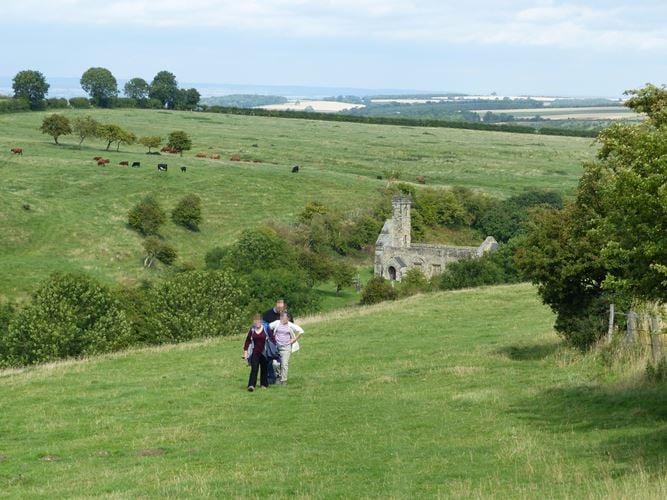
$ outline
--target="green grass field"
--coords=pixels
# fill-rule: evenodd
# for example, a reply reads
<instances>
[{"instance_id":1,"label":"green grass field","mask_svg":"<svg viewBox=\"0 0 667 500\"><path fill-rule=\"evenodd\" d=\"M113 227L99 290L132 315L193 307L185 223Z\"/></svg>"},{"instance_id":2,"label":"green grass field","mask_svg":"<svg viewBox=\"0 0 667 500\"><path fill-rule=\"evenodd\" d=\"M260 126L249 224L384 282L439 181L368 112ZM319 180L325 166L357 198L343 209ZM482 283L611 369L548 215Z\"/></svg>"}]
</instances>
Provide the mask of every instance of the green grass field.
<instances>
[{"instance_id":1,"label":"green grass field","mask_svg":"<svg viewBox=\"0 0 667 500\"><path fill-rule=\"evenodd\" d=\"M210 340L4 373L0 378L0 496L11 498L43 497L174 498L194 497L271 498L665 498L667 492L665 461L667 394L662 386L643 385L561 346L551 329L553 318L528 284L417 296L397 303L333 313L304 321L307 334L291 364L290 385L249 394L244 390L249 370L241 362L242 337Z\"/></svg>"},{"instance_id":2,"label":"green grass field","mask_svg":"<svg viewBox=\"0 0 667 500\"><path fill-rule=\"evenodd\" d=\"M291 222L307 202L314 200L345 210L372 205L386 181L375 178L386 170L399 169L404 180L413 181L417 175L425 176L429 185L470 187L503 197L527 188L550 188L569 194L576 185L583 161L595 153L589 139L444 129L417 128L150 110L65 110L69 118L89 113L100 121L117 123L141 136L158 134L165 137L171 130L184 129L194 138L193 150L181 158L173 155L147 156L142 146L123 147L121 152L104 152L100 140L87 140L79 150L74 136L63 136L59 147L37 130L45 113L0 114L0 300L22 298L52 271L84 271L108 283L132 284L161 275L159 271L142 269L141 238L126 227L127 211L146 194L154 194L168 211L183 195L195 192L203 199L204 222L197 234L168 223L162 235L179 250L179 262L201 266L206 250L232 242L241 230L268 220ZM194 159L197 152L222 155L222 161ZM101 154L111 160L110 167L98 167L92 158ZM117 165L121 160L142 161L140 170ZM232 153L264 163L230 162ZM156 172L156 163L164 161L170 165L167 173ZM24 157L10 155L11 147L23 147ZM295 163L303 168L297 176L289 172ZM180 173L178 166L187 165L187 173ZM20 208L27 203L31 211Z\"/></svg>"}]
</instances>

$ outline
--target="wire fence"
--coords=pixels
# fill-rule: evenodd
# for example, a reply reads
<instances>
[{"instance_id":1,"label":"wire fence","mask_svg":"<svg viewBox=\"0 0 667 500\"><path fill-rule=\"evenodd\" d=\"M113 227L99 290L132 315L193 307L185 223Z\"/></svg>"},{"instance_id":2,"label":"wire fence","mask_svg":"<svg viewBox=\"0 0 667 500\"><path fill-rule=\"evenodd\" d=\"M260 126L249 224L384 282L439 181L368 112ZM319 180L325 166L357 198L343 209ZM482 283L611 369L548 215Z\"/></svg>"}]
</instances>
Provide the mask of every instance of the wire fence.
<instances>
[{"instance_id":1,"label":"wire fence","mask_svg":"<svg viewBox=\"0 0 667 500\"><path fill-rule=\"evenodd\" d=\"M623 312L615 310L614 304L610 304L609 323L607 338L608 343L612 342L615 336L619 335L623 335L622 342L625 344L640 344L650 347L653 360L657 361L663 358L664 354L667 350L667 331L665 321L663 316L656 313L638 313L634 311Z\"/></svg>"}]
</instances>

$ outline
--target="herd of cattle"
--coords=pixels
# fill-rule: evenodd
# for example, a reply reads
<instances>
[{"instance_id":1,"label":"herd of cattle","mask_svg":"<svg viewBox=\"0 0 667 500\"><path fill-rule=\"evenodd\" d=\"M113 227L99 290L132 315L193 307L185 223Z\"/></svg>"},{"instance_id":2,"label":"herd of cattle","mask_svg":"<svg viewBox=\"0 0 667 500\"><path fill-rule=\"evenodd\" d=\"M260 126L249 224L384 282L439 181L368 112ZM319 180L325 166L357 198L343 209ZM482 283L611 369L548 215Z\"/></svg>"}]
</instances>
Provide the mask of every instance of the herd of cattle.
<instances>
[{"instance_id":1,"label":"herd of cattle","mask_svg":"<svg viewBox=\"0 0 667 500\"><path fill-rule=\"evenodd\" d=\"M218 160L222 157L220 154L216 154L208 155L204 153L198 153L194 156L197 158L208 158ZM99 156L93 158L97 163L98 166L104 166L109 164L110 160ZM262 163L262 160L242 160L239 155L234 155L230 157L230 161L242 161L247 162ZM23 156L23 148L11 148L11 154ZM159 171L164 172L168 171L168 164L164 163L159 163L157 167ZM160 151L174 154L180 152L174 148L164 147ZM132 161L131 167L136 168L140 168L141 164L139 161ZM291 173L298 173L300 168L297 164L291 168ZM129 160L119 161L119 165L124 166L130 166ZM187 167L183 165L179 168L181 172L187 172Z\"/></svg>"}]
</instances>

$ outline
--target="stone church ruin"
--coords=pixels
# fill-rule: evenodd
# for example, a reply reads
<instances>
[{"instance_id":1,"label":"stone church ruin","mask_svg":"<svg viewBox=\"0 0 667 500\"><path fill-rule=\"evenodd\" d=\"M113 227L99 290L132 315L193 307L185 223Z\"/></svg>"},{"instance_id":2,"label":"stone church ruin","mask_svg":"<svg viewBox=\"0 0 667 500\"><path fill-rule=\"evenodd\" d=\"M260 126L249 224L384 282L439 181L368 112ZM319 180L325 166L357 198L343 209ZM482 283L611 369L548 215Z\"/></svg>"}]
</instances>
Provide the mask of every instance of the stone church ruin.
<instances>
[{"instance_id":1,"label":"stone church ruin","mask_svg":"<svg viewBox=\"0 0 667 500\"><path fill-rule=\"evenodd\" d=\"M453 246L447 245L415 244L411 243L411 199L406 196L397 196L392 199L393 216L385 222L376 242L374 272L376 276L380 276L393 281L401 281L409 269L418 267L428 279L442 273L449 263L465 259L478 258L489 252L495 251L498 246L497 240L490 236L478 247Z\"/></svg>"}]
</instances>

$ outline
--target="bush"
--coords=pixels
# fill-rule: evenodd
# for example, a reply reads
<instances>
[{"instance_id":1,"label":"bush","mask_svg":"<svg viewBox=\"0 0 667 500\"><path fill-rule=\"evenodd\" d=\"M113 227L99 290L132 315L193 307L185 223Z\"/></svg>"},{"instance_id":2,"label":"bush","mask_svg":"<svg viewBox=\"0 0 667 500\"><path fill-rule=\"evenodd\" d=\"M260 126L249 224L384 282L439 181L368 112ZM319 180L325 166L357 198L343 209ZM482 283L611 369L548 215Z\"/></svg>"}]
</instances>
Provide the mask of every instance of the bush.
<instances>
[{"instance_id":1,"label":"bush","mask_svg":"<svg viewBox=\"0 0 667 500\"><path fill-rule=\"evenodd\" d=\"M157 233L161 225L165 224L166 218L166 214L155 199L149 196L145 198L131 209L128 213L128 225L143 235L153 235Z\"/></svg>"},{"instance_id":2,"label":"bush","mask_svg":"<svg viewBox=\"0 0 667 500\"><path fill-rule=\"evenodd\" d=\"M172 221L177 224L185 227L196 232L202 220L201 207L201 199L196 194L190 194L180 200L172 213Z\"/></svg>"},{"instance_id":3,"label":"bush","mask_svg":"<svg viewBox=\"0 0 667 500\"><path fill-rule=\"evenodd\" d=\"M124 312L116 299L108 289L86 276L75 274L54 274L36 292L31 303L16 314L9 324L9 330L4 340L4 358L0 361L6 366L20 366L51 361L59 359L109 352L127 347L132 343L131 328Z\"/></svg>"},{"instance_id":4,"label":"bush","mask_svg":"<svg viewBox=\"0 0 667 500\"><path fill-rule=\"evenodd\" d=\"M363 305L368 305L390 300L395 300L398 295L396 290L388 281L381 277L375 277L371 278L363 289L360 303Z\"/></svg>"},{"instance_id":5,"label":"bush","mask_svg":"<svg viewBox=\"0 0 667 500\"><path fill-rule=\"evenodd\" d=\"M557 312L557 316L554 327L557 333L570 345L584 351L593 345L607 333L608 329L609 303L602 295L588 302L570 310L562 309Z\"/></svg>"},{"instance_id":6,"label":"bush","mask_svg":"<svg viewBox=\"0 0 667 500\"><path fill-rule=\"evenodd\" d=\"M399 289L399 294L404 297L416 294L430 291L431 285L421 270L417 268L411 268L406 273L401 282Z\"/></svg>"},{"instance_id":7,"label":"bush","mask_svg":"<svg viewBox=\"0 0 667 500\"><path fill-rule=\"evenodd\" d=\"M50 98L45 101L46 109L65 109L69 107L68 99L63 98Z\"/></svg>"},{"instance_id":8,"label":"bush","mask_svg":"<svg viewBox=\"0 0 667 500\"><path fill-rule=\"evenodd\" d=\"M8 99L4 99L0 100L0 113L8 113L26 111L30 111L30 104L27 99L19 98L12 98Z\"/></svg>"},{"instance_id":9,"label":"bush","mask_svg":"<svg viewBox=\"0 0 667 500\"><path fill-rule=\"evenodd\" d=\"M165 282L149 293L150 311L148 334L145 340L152 343L179 342L206 336L223 336L241 333L247 318L247 303L248 291L245 283L226 271L192 271L179 274L171 280Z\"/></svg>"},{"instance_id":10,"label":"bush","mask_svg":"<svg viewBox=\"0 0 667 500\"><path fill-rule=\"evenodd\" d=\"M144 267L151 267L153 260L156 259L167 265L173 264L177 257L177 253L174 247L164 242L158 236L151 235L144 240L143 245L145 251L147 255L144 261Z\"/></svg>"},{"instance_id":11,"label":"bush","mask_svg":"<svg viewBox=\"0 0 667 500\"><path fill-rule=\"evenodd\" d=\"M279 238L273 230L265 227L261 227L256 229L243 231L237 241L229 247L224 265L240 273L246 273L260 266L264 269L295 269L299 268L295 253L287 242Z\"/></svg>"},{"instance_id":12,"label":"bush","mask_svg":"<svg viewBox=\"0 0 667 500\"><path fill-rule=\"evenodd\" d=\"M91 107L89 99L88 99L84 97L74 97L69 99L69 104L72 108L79 109L87 109Z\"/></svg>"},{"instance_id":13,"label":"bush","mask_svg":"<svg viewBox=\"0 0 667 500\"><path fill-rule=\"evenodd\" d=\"M292 314L301 314L318 311L320 301L320 297L309 285L306 273L297 267L289 268L276 268L268 270L256 268L244 277L248 280L251 311L262 311L269 304L273 304L278 296L284 298Z\"/></svg>"},{"instance_id":14,"label":"bush","mask_svg":"<svg viewBox=\"0 0 667 500\"><path fill-rule=\"evenodd\" d=\"M663 357L656 363L648 362L646 369L646 375L648 380L652 382L663 382L667 381L667 359Z\"/></svg>"},{"instance_id":15,"label":"bush","mask_svg":"<svg viewBox=\"0 0 667 500\"><path fill-rule=\"evenodd\" d=\"M487 254L480 258L474 259L468 259L450 263L442 274L434 279L441 290L449 290L506 283L514 283L519 281L519 275L514 263L513 258L517 242L501 245L497 251Z\"/></svg>"},{"instance_id":16,"label":"bush","mask_svg":"<svg viewBox=\"0 0 667 500\"><path fill-rule=\"evenodd\" d=\"M205 254L205 264L207 269L221 269L224 267L224 263L228 253L228 249L219 247L215 247Z\"/></svg>"}]
</instances>

